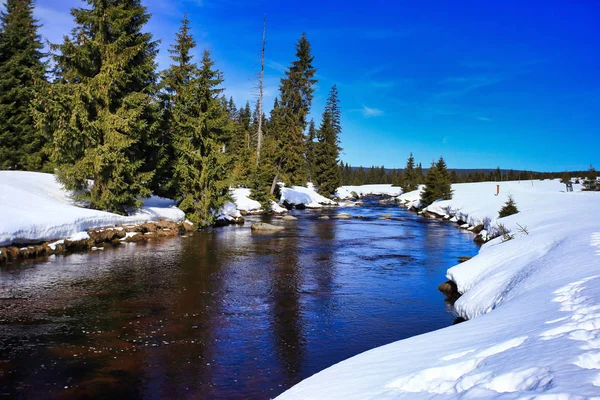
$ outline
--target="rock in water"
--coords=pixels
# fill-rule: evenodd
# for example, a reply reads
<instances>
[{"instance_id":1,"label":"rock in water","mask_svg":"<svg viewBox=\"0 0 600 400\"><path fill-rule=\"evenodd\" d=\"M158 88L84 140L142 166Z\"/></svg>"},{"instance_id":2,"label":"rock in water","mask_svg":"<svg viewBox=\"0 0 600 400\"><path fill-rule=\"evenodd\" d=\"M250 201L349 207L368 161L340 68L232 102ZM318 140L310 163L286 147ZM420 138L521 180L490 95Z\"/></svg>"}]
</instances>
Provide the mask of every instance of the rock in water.
<instances>
[{"instance_id":1,"label":"rock in water","mask_svg":"<svg viewBox=\"0 0 600 400\"><path fill-rule=\"evenodd\" d=\"M350 219L353 217L350 215L345 213L341 213L334 216L334 218L339 219Z\"/></svg>"},{"instance_id":2,"label":"rock in water","mask_svg":"<svg viewBox=\"0 0 600 400\"><path fill-rule=\"evenodd\" d=\"M285 228L281 226L277 226L266 223L256 223L252 224L251 229L254 231L261 231L270 232L279 231L284 229Z\"/></svg>"},{"instance_id":3,"label":"rock in water","mask_svg":"<svg viewBox=\"0 0 600 400\"><path fill-rule=\"evenodd\" d=\"M281 219L285 221L289 221L296 220L299 219L291 215L286 215L281 218Z\"/></svg>"}]
</instances>

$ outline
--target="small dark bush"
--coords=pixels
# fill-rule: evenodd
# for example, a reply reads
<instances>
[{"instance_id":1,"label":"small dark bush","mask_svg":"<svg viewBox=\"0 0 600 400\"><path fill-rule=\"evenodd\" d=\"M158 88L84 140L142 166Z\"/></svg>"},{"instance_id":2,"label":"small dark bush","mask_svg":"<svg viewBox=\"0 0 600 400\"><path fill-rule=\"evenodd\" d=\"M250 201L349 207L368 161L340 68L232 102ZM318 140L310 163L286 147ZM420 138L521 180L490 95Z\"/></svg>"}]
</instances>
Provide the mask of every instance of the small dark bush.
<instances>
[{"instance_id":1,"label":"small dark bush","mask_svg":"<svg viewBox=\"0 0 600 400\"><path fill-rule=\"evenodd\" d=\"M519 211L513 198L510 194L507 201L504 205L500 210L499 213L499 218L501 218L518 213Z\"/></svg>"}]
</instances>

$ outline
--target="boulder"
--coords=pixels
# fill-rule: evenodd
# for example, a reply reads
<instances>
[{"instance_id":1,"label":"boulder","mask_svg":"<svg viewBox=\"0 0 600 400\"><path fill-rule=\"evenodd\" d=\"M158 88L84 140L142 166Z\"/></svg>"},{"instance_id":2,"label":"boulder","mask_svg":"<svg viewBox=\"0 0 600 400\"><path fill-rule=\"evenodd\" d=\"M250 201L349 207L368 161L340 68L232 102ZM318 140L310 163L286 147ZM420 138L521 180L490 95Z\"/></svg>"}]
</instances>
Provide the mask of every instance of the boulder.
<instances>
[{"instance_id":1,"label":"boulder","mask_svg":"<svg viewBox=\"0 0 600 400\"><path fill-rule=\"evenodd\" d=\"M284 229L284 227L280 226L276 226L271 224L259 222L260 223L253 223L251 227L252 231L273 232L280 231Z\"/></svg>"},{"instance_id":2,"label":"boulder","mask_svg":"<svg viewBox=\"0 0 600 400\"><path fill-rule=\"evenodd\" d=\"M92 239L88 239L74 240L73 241L66 239L64 243L65 250L72 251L78 251L87 250L91 248L94 244L93 240Z\"/></svg>"},{"instance_id":3,"label":"boulder","mask_svg":"<svg viewBox=\"0 0 600 400\"><path fill-rule=\"evenodd\" d=\"M458 291L456 283L451 280L448 280L438 286L438 290L445 295L447 300L452 304L460 297L460 293Z\"/></svg>"},{"instance_id":4,"label":"boulder","mask_svg":"<svg viewBox=\"0 0 600 400\"><path fill-rule=\"evenodd\" d=\"M151 232L155 232L159 229L156 223L154 222L147 222L139 226L136 230L137 231L143 233Z\"/></svg>"},{"instance_id":5,"label":"boulder","mask_svg":"<svg viewBox=\"0 0 600 400\"><path fill-rule=\"evenodd\" d=\"M322 215L317 218L324 220L329 220L330 218L330 217L326 215Z\"/></svg>"},{"instance_id":6,"label":"boulder","mask_svg":"<svg viewBox=\"0 0 600 400\"><path fill-rule=\"evenodd\" d=\"M469 230L476 234L479 234L484 229L484 225L482 224L480 224L470 229Z\"/></svg>"},{"instance_id":7,"label":"boulder","mask_svg":"<svg viewBox=\"0 0 600 400\"><path fill-rule=\"evenodd\" d=\"M160 229L169 229L176 230L178 229L178 225L176 222L167 220L160 220L155 222L156 226Z\"/></svg>"},{"instance_id":8,"label":"boulder","mask_svg":"<svg viewBox=\"0 0 600 400\"><path fill-rule=\"evenodd\" d=\"M194 224L186 220L187 221L183 221L179 226L179 229L180 233L191 232L195 230L195 228Z\"/></svg>"},{"instance_id":9,"label":"boulder","mask_svg":"<svg viewBox=\"0 0 600 400\"><path fill-rule=\"evenodd\" d=\"M126 233L123 228L103 228L99 229L89 229L87 232L93 242L97 244L100 243L109 242L115 239L119 239L125 237Z\"/></svg>"},{"instance_id":10,"label":"boulder","mask_svg":"<svg viewBox=\"0 0 600 400\"><path fill-rule=\"evenodd\" d=\"M350 219L353 217L349 214L345 213L341 213L336 215L332 218L339 219Z\"/></svg>"},{"instance_id":11,"label":"boulder","mask_svg":"<svg viewBox=\"0 0 600 400\"><path fill-rule=\"evenodd\" d=\"M156 233L157 237L170 237L177 236L178 234L178 230L166 228L164 228L162 229L157 231Z\"/></svg>"},{"instance_id":12,"label":"boulder","mask_svg":"<svg viewBox=\"0 0 600 400\"><path fill-rule=\"evenodd\" d=\"M291 221L299 219L291 215L286 215L281 218L281 219L285 221Z\"/></svg>"}]
</instances>

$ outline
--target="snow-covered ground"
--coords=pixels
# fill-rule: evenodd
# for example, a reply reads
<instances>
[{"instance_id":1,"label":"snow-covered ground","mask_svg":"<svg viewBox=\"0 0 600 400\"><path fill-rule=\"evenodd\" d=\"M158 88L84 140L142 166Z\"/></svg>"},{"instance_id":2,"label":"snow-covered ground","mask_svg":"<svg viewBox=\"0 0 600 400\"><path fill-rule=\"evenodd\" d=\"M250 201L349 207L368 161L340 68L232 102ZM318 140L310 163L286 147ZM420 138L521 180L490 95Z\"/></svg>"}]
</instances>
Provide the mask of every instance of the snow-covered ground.
<instances>
[{"instance_id":1,"label":"snow-covered ground","mask_svg":"<svg viewBox=\"0 0 600 400\"><path fill-rule=\"evenodd\" d=\"M250 212L261 211L261 205L258 201L248 198L251 194L251 189L247 188L235 188L230 191L232 198L238 210L243 211Z\"/></svg>"},{"instance_id":2,"label":"snow-covered ground","mask_svg":"<svg viewBox=\"0 0 600 400\"><path fill-rule=\"evenodd\" d=\"M55 179L54 175L41 173L16 171L0 171L0 247L15 242L37 242L72 237L90 228L120 224L137 224L152 220L165 219L176 221L182 221L185 216L183 212L175 206L173 200L163 199L155 196L148 199L141 208L130 216L123 216L111 213L78 207L76 203Z\"/></svg>"},{"instance_id":3,"label":"snow-covered ground","mask_svg":"<svg viewBox=\"0 0 600 400\"><path fill-rule=\"evenodd\" d=\"M455 304L458 314L472 319L464 323L376 348L333 366L307 379L281 395L279 399L444 399L453 398L546 399L567 400L600 398L600 256L600 193L580 192L564 193L564 185L556 181L500 182L500 195L495 197L496 183L453 184L454 196L452 200L435 203L428 208L435 213L455 215L472 224L484 223L493 231L498 211L509 193L513 194L520 213L499 220L514 234L514 239L505 242L499 237L485 244L477 257L449 269L447 276L455 281L463 295Z\"/></svg>"},{"instance_id":4,"label":"snow-covered ground","mask_svg":"<svg viewBox=\"0 0 600 400\"><path fill-rule=\"evenodd\" d=\"M342 186L336 190L336 197L342 199L353 198L355 193L358 197L362 197L366 195L385 195L394 197L398 196L402 193L402 189L397 186L393 186L390 184L373 184L369 185L351 186L353 185Z\"/></svg>"},{"instance_id":5,"label":"snow-covered ground","mask_svg":"<svg viewBox=\"0 0 600 400\"><path fill-rule=\"evenodd\" d=\"M297 205L301 204L308 208L319 208L325 205L335 205L335 202L317 193L310 184L309 187L293 186L291 188L281 187L281 193L280 204L284 204L286 202L290 204Z\"/></svg>"}]
</instances>

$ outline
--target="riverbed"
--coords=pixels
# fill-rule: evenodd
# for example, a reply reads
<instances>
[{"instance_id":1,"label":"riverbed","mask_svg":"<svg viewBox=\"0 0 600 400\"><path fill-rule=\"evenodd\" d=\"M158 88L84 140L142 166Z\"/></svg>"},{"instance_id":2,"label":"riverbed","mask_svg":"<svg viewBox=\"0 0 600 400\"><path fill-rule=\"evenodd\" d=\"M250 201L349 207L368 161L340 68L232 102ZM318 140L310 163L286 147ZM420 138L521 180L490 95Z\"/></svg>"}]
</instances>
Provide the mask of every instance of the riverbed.
<instances>
[{"instance_id":1,"label":"riverbed","mask_svg":"<svg viewBox=\"0 0 600 400\"><path fill-rule=\"evenodd\" d=\"M213 229L178 238L158 240L89 252L9 264L0 267L0 396L74 398L86 397L139 398L270 399L303 379L342 360L377 346L451 325L456 318L436 288L459 257L477 254L472 234L456 228L455 224L424 218L400 208L368 201L368 206L292 212L297 221L282 221L270 216L249 216L245 225ZM284 231L266 234L251 233L250 224L259 221L283 225ZM350 213L355 219L317 219L321 214L332 217L341 212ZM379 220L386 213L391 219Z\"/></svg>"}]
</instances>

